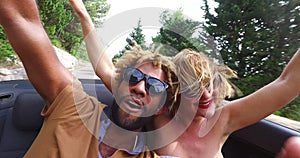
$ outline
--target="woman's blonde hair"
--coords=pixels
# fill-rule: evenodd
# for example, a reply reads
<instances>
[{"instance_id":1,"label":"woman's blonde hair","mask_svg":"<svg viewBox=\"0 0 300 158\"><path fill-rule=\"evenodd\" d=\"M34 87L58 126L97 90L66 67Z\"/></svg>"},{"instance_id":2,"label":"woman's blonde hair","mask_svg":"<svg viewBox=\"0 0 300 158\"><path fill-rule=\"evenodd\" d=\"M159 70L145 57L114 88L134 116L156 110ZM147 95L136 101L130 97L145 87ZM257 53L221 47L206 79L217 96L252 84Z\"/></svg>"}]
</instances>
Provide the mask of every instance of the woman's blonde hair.
<instances>
[{"instance_id":1,"label":"woman's blonde hair","mask_svg":"<svg viewBox=\"0 0 300 158\"><path fill-rule=\"evenodd\" d=\"M232 70L228 67L224 65L217 65L204 54L199 52L197 52L191 49L185 49L180 52L174 57L173 61L176 65L178 78L180 82L180 86L181 88L180 93L186 95L190 96L195 99L199 100L205 88L208 88L211 94L215 88L218 88L218 94L215 101L217 106L221 106L220 105L224 98L233 96L235 92L234 86L228 79L237 77L236 72ZM214 81L218 81L218 86L214 87Z\"/></svg>"},{"instance_id":2,"label":"woman's blonde hair","mask_svg":"<svg viewBox=\"0 0 300 158\"><path fill-rule=\"evenodd\" d=\"M167 82L169 86L167 89L167 99L165 103L162 103L165 105L169 107L173 107L176 102L179 91L179 84L178 79L176 75L176 71L175 66L171 59L171 58L159 54L158 50L154 50L153 52L148 50L143 50L140 46L135 43L135 45L129 50L125 52L123 56L119 59L118 60L115 65L116 69L115 83L113 85L119 87L119 85L122 81L122 75L125 67L130 66L136 67L146 62L149 62L153 64L153 66L157 67L161 69L165 72L167 80L165 81ZM112 89L115 93L116 87Z\"/></svg>"}]
</instances>

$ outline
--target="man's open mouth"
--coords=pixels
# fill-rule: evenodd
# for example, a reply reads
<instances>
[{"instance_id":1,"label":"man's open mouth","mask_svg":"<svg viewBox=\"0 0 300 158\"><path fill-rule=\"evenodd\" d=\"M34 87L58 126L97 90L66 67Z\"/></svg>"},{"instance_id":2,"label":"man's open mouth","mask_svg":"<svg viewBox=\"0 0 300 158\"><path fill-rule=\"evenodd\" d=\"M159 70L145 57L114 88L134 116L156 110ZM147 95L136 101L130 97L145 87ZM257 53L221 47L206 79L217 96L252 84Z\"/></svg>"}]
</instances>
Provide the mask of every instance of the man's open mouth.
<instances>
[{"instance_id":1,"label":"man's open mouth","mask_svg":"<svg viewBox=\"0 0 300 158\"><path fill-rule=\"evenodd\" d=\"M141 108L142 106L138 104L133 101L128 101L128 105L132 108L141 109L143 108Z\"/></svg>"},{"instance_id":2,"label":"man's open mouth","mask_svg":"<svg viewBox=\"0 0 300 158\"><path fill-rule=\"evenodd\" d=\"M130 113L138 113L138 112L140 113L143 109L143 105L141 105L134 101L134 100L129 99L125 101L125 105L124 109L125 108L124 110Z\"/></svg>"}]
</instances>

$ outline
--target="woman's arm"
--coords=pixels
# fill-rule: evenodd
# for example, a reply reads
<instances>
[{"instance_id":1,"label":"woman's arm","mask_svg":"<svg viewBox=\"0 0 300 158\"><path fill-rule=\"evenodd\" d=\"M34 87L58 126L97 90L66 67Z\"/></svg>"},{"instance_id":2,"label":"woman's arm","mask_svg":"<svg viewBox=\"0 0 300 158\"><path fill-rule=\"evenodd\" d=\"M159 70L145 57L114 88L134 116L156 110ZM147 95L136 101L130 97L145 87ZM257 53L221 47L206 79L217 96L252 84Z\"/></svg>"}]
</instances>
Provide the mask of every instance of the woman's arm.
<instances>
[{"instance_id":1,"label":"woman's arm","mask_svg":"<svg viewBox=\"0 0 300 158\"><path fill-rule=\"evenodd\" d=\"M87 11L85 6L82 0L70 0L70 3L72 7L78 16L81 22L82 29L85 39L88 55L93 66L94 70L96 74L103 82L110 91L111 91L111 81L113 77L114 70L114 66L111 59L108 54L108 53L103 50L105 50L104 45L96 32L95 27L90 16Z\"/></svg>"},{"instance_id":2,"label":"woman's arm","mask_svg":"<svg viewBox=\"0 0 300 158\"><path fill-rule=\"evenodd\" d=\"M229 112L229 117L228 122L229 126L229 133L259 121L260 120L271 114L277 110L285 106L296 97L299 95L300 91L300 48L295 54L288 64L285 68L281 75L274 81L255 92L245 97L229 103L228 106L225 106L225 111Z\"/></svg>"}]
</instances>

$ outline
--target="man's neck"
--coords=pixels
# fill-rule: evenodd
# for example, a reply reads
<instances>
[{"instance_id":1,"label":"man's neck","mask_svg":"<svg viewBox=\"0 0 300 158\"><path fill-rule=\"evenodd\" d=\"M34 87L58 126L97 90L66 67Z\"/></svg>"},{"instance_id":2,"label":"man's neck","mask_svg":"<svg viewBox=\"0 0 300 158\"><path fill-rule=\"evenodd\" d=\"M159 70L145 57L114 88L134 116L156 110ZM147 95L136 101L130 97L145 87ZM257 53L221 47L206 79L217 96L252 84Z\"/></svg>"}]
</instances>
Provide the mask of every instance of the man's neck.
<instances>
[{"instance_id":1,"label":"man's neck","mask_svg":"<svg viewBox=\"0 0 300 158\"><path fill-rule=\"evenodd\" d=\"M137 144L138 139L138 135L141 130L141 129L134 131L129 131L122 129L114 124L112 123L107 129L107 130L102 142L99 145L99 150L103 158L104 157L111 156L116 150L120 149L131 152L130 151L134 150Z\"/></svg>"}]
</instances>

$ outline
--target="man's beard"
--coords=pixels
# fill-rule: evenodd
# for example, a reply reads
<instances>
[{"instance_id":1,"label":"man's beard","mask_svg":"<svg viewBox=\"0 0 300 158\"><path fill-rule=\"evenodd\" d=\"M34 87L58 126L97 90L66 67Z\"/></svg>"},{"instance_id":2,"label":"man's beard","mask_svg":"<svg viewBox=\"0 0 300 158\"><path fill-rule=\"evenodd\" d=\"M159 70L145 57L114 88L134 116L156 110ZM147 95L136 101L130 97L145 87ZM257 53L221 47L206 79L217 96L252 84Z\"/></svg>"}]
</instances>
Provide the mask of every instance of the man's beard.
<instances>
[{"instance_id":1,"label":"man's beard","mask_svg":"<svg viewBox=\"0 0 300 158\"><path fill-rule=\"evenodd\" d=\"M140 117L131 115L122 110L117 103L115 99L113 102L111 113L111 121L117 125L118 126L127 130L134 131L142 128L153 120L153 116L145 117ZM144 116L146 115L141 115Z\"/></svg>"}]
</instances>

